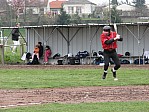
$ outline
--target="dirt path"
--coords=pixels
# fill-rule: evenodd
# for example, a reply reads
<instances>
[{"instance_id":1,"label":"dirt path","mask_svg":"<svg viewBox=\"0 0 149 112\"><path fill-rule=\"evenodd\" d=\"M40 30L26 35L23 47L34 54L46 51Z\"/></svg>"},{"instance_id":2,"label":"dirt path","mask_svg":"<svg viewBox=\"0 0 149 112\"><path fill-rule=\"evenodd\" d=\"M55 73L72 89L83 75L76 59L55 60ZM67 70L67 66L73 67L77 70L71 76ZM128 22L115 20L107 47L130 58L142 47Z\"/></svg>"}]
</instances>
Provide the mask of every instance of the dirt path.
<instances>
[{"instance_id":1,"label":"dirt path","mask_svg":"<svg viewBox=\"0 0 149 112\"><path fill-rule=\"evenodd\" d=\"M91 102L108 102L131 101L149 101L149 86L122 86L118 87L87 87L71 88L47 89L36 89L8 90L0 90L0 107L3 108L7 108L21 106L34 105L38 104L53 103L53 102L60 103L72 103Z\"/></svg>"}]
</instances>

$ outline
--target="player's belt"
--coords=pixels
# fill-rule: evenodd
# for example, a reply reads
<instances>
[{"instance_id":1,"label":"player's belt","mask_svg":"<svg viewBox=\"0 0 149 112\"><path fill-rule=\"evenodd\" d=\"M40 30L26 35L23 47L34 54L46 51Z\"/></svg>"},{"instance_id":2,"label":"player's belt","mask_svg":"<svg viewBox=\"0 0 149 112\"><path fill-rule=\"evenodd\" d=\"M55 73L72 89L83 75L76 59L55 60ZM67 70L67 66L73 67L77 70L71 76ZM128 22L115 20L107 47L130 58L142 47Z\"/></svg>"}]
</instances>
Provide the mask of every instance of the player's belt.
<instances>
[{"instance_id":1,"label":"player's belt","mask_svg":"<svg viewBox=\"0 0 149 112\"><path fill-rule=\"evenodd\" d=\"M114 51L116 49L109 48L111 49L106 49L109 51Z\"/></svg>"},{"instance_id":2,"label":"player's belt","mask_svg":"<svg viewBox=\"0 0 149 112\"><path fill-rule=\"evenodd\" d=\"M104 49L104 51L109 52L113 52L117 50L113 49Z\"/></svg>"}]
</instances>

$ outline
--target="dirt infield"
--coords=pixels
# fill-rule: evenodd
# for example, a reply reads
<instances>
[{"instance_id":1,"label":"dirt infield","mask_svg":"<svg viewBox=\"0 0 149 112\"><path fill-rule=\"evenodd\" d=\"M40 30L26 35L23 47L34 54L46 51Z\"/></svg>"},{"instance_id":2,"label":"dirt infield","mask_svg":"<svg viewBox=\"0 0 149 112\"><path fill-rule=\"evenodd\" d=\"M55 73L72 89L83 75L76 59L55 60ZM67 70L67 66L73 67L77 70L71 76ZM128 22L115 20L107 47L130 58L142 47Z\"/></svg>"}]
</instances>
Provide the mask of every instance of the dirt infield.
<instances>
[{"instance_id":1,"label":"dirt infield","mask_svg":"<svg viewBox=\"0 0 149 112\"><path fill-rule=\"evenodd\" d=\"M73 103L92 102L109 102L132 101L149 101L149 86L125 86L121 87L87 87L71 88L47 89L41 89L13 90L0 90L0 107L3 108L7 108L21 106L35 105L39 104L52 103Z\"/></svg>"},{"instance_id":2,"label":"dirt infield","mask_svg":"<svg viewBox=\"0 0 149 112\"><path fill-rule=\"evenodd\" d=\"M56 88L36 89L18 89L12 90L14 89L8 90L0 89L0 108L8 108L20 106L24 106L41 104L50 103L69 103L96 102L108 102L133 101L149 101L149 85L144 85L146 86L128 86L108 87L88 87L68 88ZM36 69L39 67L45 69L72 69L77 68L75 69L86 68L99 68L99 66L91 66L93 65L83 66L79 65L75 66L19 66L15 65L17 66L1 66L0 68L11 69L9 68L18 69L28 69ZM132 69L149 69L149 65L136 65L138 66L130 65L126 65L121 67L127 67L127 68L131 66Z\"/></svg>"},{"instance_id":3,"label":"dirt infield","mask_svg":"<svg viewBox=\"0 0 149 112\"><path fill-rule=\"evenodd\" d=\"M5 66L0 66L0 69L5 69L3 68L8 69L16 69L14 68L19 69L39 69L37 68L44 69L82 69L86 68L91 69L96 69L103 68L103 66L95 65L3 65ZM130 64L126 65L122 65L121 64L122 68L137 69L148 69L149 71L149 64L143 65L139 65ZM111 66L113 66L112 64Z\"/></svg>"}]
</instances>

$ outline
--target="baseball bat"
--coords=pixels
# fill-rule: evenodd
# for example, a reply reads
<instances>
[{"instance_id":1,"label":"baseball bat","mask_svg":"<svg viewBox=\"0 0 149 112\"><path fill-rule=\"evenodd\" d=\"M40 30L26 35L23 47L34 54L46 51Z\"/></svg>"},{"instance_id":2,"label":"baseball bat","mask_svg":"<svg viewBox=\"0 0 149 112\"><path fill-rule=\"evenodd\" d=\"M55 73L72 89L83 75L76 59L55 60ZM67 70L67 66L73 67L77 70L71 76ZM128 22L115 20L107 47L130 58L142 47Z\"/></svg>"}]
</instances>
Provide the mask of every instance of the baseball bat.
<instances>
[{"instance_id":1,"label":"baseball bat","mask_svg":"<svg viewBox=\"0 0 149 112\"><path fill-rule=\"evenodd\" d=\"M114 29L117 34L117 26L114 22L113 26L114 24Z\"/></svg>"},{"instance_id":2,"label":"baseball bat","mask_svg":"<svg viewBox=\"0 0 149 112\"><path fill-rule=\"evenodd\" d=\"M118 34L117 26L115 22L113 25L114 25L114 29L117 34ZM119 41L123 41L123 39L124 38L120 37Z\"/></svg>"}]
</instances>

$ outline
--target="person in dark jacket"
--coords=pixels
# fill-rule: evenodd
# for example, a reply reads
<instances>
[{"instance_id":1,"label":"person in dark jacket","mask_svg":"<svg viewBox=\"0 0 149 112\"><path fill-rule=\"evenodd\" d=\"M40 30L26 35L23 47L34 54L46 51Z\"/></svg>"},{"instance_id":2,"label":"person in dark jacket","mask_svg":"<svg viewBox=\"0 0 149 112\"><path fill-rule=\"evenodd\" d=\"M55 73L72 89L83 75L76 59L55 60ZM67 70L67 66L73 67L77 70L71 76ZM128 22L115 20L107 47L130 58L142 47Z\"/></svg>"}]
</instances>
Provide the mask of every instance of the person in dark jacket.
<instances>
[{"instance_id":1,"label":"person in dark jacket","mask_svg":"<svg viewBox=\"0 0 149 112\"><path fill-rule=\"evenodd\" d=\"M113 60L115 65L114 68L111 69L111 70L113 74L114 80L118 80L116 76L116 69L117 71L120 67L120 63L119 58L116 51L117 45L117 41L121 41L124 39L122 38L121 38L119 34L118 35L115 31L111 31L111 27L109 26L104 26L103 29L103 31L100 37L102 45L103 51L104 49L103 55L104 53L104 72L102 78L102 79L106 79L107 72L109 65L110 59L112 59Z\"/></svg>"},{"instance_id":2,"label":"person in dark jacket","mask_svg":"<svg viewBox=\"0 0 149 112\"><path fill-rule=\"evenodd\" d=\"M20 45L19 38L20 34L19 29L20 24L19 23L17 24L16 25L12 30L12 36L13 46L10 48L12 48L12 52L15 53L16 51L17 46Z\"/></svg>"},{"instance_id":3,"label":"person in dark jacket","mask_svg":"<svg viewBox=\"0 0 149 112\"><path fill-rule=\"evenodd\" d=\"M42 42L38 42L39 52L39 57L40 59L43 55L43 47Z\"/></svg>"}]
</instances>

